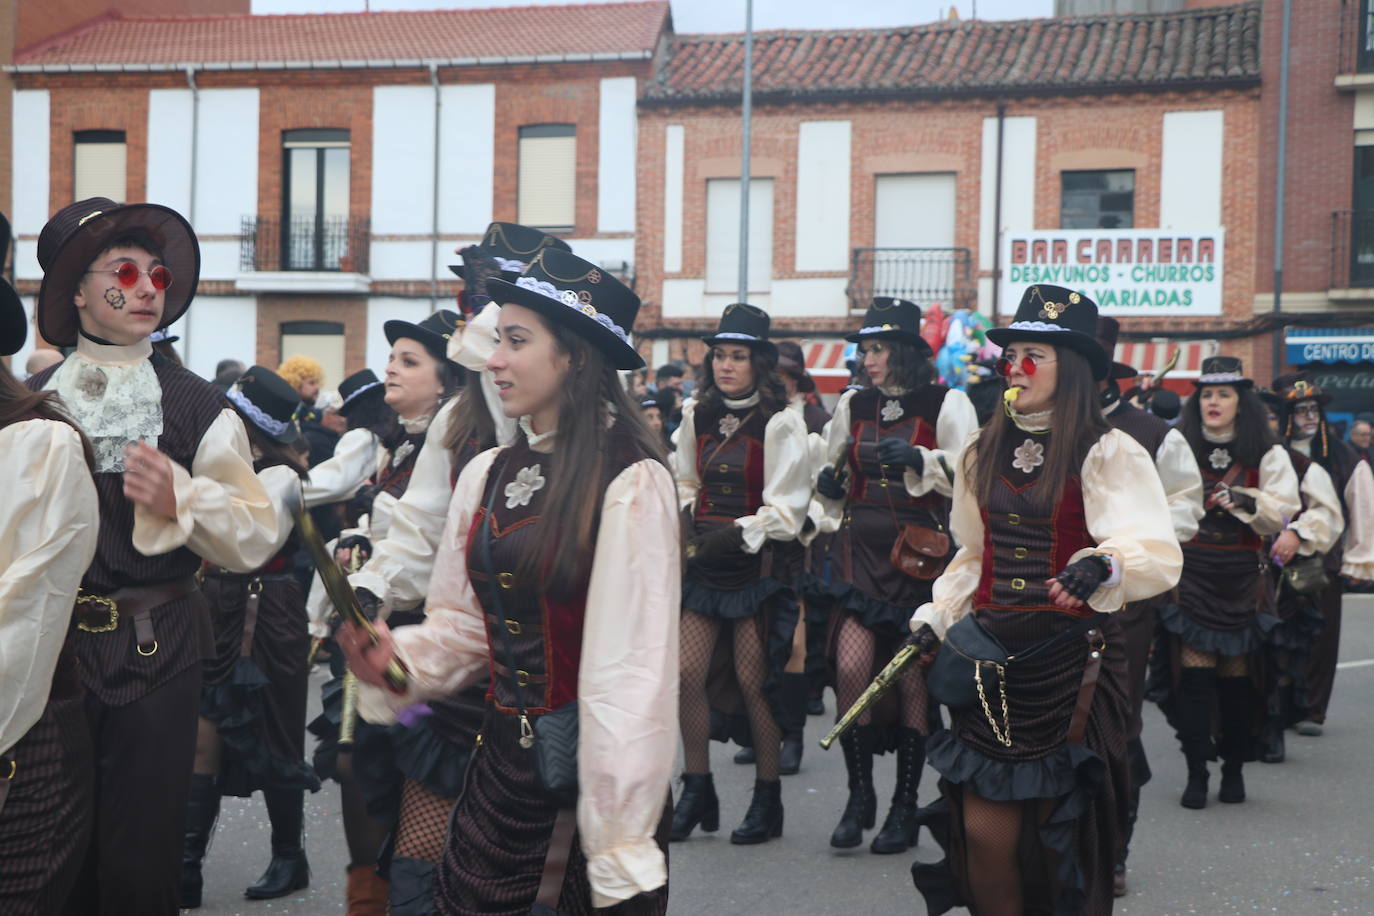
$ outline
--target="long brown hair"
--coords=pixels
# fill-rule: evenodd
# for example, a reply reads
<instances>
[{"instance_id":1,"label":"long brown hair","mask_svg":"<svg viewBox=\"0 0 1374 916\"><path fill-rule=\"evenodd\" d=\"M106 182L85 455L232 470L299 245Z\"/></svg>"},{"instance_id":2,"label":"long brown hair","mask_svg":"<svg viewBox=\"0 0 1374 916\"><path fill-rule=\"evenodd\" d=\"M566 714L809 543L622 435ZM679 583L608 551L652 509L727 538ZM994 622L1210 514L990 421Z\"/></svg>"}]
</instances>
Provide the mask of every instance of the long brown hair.
<instances>
[{"instance_id":1,"label":"long brown hair","mask_svg":"<svg viewBox=\"0 0 1374 916\"><path fill-rule=\"evenodd\" d=\"M641 411L624 390L617 370L607 364L600 350L557 322L545 321L560 351L570 357L570 367L560 390L557 447L558 460L553 462L547 485L548 499L529 549L522 556L518 571L523 581L539 582L542 593L561 595L572 593L581 585L589 571L587 546L593 542L600 519L601 504L612 473L621 464L611 465L612 453L629 454L629 463L649 458L667 464L664 447L642 419Z\"/></svg>"},{"instance_id":2,"label":"long brown hair","mask_svg":"<svg viewBox=\"0 0 1374 916\"><path fill-rule=\"evenodd\" d=\"M1041 480L1033 492L1040 509L1048 513L1061 501L1065 485L1070 476L1079 474L1088 451L1110 428L1101 411L1098 395L1098 386L1087 359L1076 351L1065 347L1057 347L1058 372L1053 400L1053 430L1045 456ZM998 474L998 463L1009 438L1022 434L1000 405L982 429L975 446L966 453L964 468L980 506L988 506Z\"/></svg>"},{"instance_id":3,"label":"long brown hair","mask_svg":"<svg viewBox=\"0 0 1374 916\"><path fill-rule=\"evenodd\" d=\"M481 387L480 373L463 367L461 373L464 380L455 396L458 400L454 407L444 445L456 459L464 452L469 442L476 442L478 452L496 446L496 429Z\"/></svg>"},{"instance_id":4,"label":"long brown hair","mask_svg":"<svg viewBox=\"0 0 1374 916\"><path fill-rule=\"evenodd\" d=\"M0 427L31 417L66 423L76 430L80 437L88 467L94 471L95 459L90 443L79 427L66 413L58 396L50 391L29 391L16 379L2 361L0 361Z\"/></svg>"},{"instance_id":5,"label":"long brown hair","mask_svg":"<svg viewBox=\"0 0 1374 916\"><path fill-rule=\"evenodd\" d=\"M1238 397L1238 404L1234 425L1235 435L1228 447L1243 466L1257 468L1264 456L1279 440L1269 426L1266 407L1251 387L1234 386ZM1200 399L1203 388L1212 386L1202 386L1197 388L1184 404L1179 429L1189 444L1196 449L1202 447L1205 440L1200 409Z\"/></svg>"},{"instance_id":6,"label":"long brown hair","mask_svg":"<svg viewBox=\"0 0 1374 916\"><path fill-rule=\"evenodd\" d=\"M777 355L767 348L750 346L750 361L754 376L755 387L760 396L759 406L764 417L768 418L789 404L785 385L779 372ZM700 392L696 398L701 407L714 407L725 397L715 383L711 354L712 346L702 363Z\"/></svg>"}]
</instances>

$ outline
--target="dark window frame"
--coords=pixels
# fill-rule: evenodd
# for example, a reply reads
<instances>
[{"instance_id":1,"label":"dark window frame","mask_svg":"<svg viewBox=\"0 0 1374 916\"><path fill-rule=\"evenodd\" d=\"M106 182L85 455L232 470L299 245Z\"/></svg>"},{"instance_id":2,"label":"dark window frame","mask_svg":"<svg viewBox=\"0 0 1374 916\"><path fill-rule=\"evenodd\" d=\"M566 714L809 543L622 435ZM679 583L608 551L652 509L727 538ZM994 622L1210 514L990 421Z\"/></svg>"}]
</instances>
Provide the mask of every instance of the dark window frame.
<instances>
[{"instance_id":1,"label":"dark window frame","mask_svg":"<svg viewBox=\"0 0 1374 916\"><path fill-rule=\"evenodd\" d=\"M1103 169L1061 170L1060 175L1060 229L1118 229L1135 228L1136 169L1110 168ZM1112 176L1130 176L1130 190L1110 187ZM1086 201L1094 192L1097 196L1095 210L1082 206L1069 207L1069 201ZM1087 187L1089 176L1101 176L1103 188ZM1103 224L1116 219L1116 225ZM1129 207L1121 207L1124 198ZM1079 187L1069 187L1075 183Z\"/></svg>"},{"instance_id":2,"label":"dark window frame","mask_svg":"<svg viewBox=\"0 0 1374 916\"><path fill-rule=\"evenodd\" d=\"M353 167L350 130L345 128L304 128L282 130L282 159L280 262L283 270L338 270L337 262L333 267L326 264L325 189L325 155L327 150L343 148L349 151L348 179L351 183ZM312 148L315 152L315 198L313 241L308 264L298 264L293 256L294 220L291 203L292 181L292 151ZM346 225L341 229L346 245L349 233Z\"/></svg>"}]
</instances>

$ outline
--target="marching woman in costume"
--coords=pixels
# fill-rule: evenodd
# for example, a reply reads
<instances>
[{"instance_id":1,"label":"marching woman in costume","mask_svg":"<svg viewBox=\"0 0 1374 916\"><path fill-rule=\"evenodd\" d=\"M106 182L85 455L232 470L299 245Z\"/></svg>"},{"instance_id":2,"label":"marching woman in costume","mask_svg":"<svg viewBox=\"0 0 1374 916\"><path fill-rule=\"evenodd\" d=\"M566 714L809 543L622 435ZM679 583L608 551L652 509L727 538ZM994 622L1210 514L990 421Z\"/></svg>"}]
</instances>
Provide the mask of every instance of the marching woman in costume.
<instances>
[{"instance_id":1,"label":"marching woman in costume","mask_svg":"<svg viewBox=\"0 0 1374 916\"><path fill-rule=\"evenodd\" d=\"M436 884L435 906L443 914L527 913L537 903L574 915L610 907L621 913L665 913L667 904L666 817L676 738L680 534L672 481L659 444L620 385L617 371L644 365L628 340L640 300L614 278L572 254L546 248L516 281L487 280L487 290L501 306L498 347L488 361L507 416L518 417L523 434L515 446L483 452L460 474L433 574L423 625L383 633L375 647L350 626L340 630L340 642L364 685L359 708L370 721L387 721L414 703L452 694L492 672L488 711L462 796L455 807ZM404 695L387 692L380 673L393 656L410 672Z\"/></svg>"},{"instance_id":2,"label":"marching woman in costume","mask_svg":"<svg viewBox=\"0 0 1374 916\"><path fill-rule=\"evenodd\" d=\"M1205 808L1208 790L1208 761L1220 756L1223 762L1219 801L1244 802L1243 763L1256 757L1257 734L1252 724L1261 720L1263 700L1252 688L1250 656L1257 656L1263 641L1261 618L1272 623L1273 585L1265 571L1264 537L1277 534L1301 509L1298 480L1287 454L1268 426L1265 409L1235 357L1212 357L1204 361L1196 392L1186 402L1180 428L1193 450L1203 477L1205 514L1196 537L1183 546L1184 564L1177 603L1162 606L1158 618L1166 637L1167 653L1159 655L1170 671L1168 697L1160 704L1177 732L1188 767L1188 781L1180 803L1187 808Z\"/></svg>"},{"instance_id":3,"label":"marching woman in costume","mask_svg":"<svg viewBox=\"0 0 1374 916\"><path fill-rule=\"evenodd\" d=\"M779 782L783 671L791 654L798 610L791 587L802 566L800 535L810 502L812 463L802 411L790 405L777 371L777 348L768 340L769 316L756 307L736 302L725 309L716 333L705 341L710 349L698 398L684 406L675 459L679 506L691 515L691 538L686 549L687 569L683 579L681 721L685 758L684 787L673 816L672 840L685 840L699 823L707 831L718 829L719 805L710 771L708 746L710 737L731 737L755 749L756 780L752 800L741 825L730 836L734 844L757 844L781 835L784 817ZM728 736L711 734L712 706L736 721L746 720ZM727 664L711 664L717 650L727 657ZM711 672L720 672L720 683L707 683Z\"/></svg>"},{"instance_id":4,"label":"marching woman in costume","mask_svg":"<svg viewBox=\"0 0 1374 916\"><path fill-rule=\"evenodd\" d=\"M951 725L927 740L928 761L937 772L950 819L947 862L913 865L913 876L933 915L963 904L978 916L1042 912L1110 913L1119 811L1129 787L1123 737L1126 717L1125 660L1119 647L1104 644L1099 614L1168 589L1177 580L1181 559L1166 500L1151 458L1128 434L1108 428L1098 405L1097 381L1107 376L1110 360L1093 339L1097 308L1089 299L1064 288L1040 285L1027 289L1011 326L987 332L1005 350L997 365L1008 386L1005 407L984 426L957 462L950 527L961 547L911 621L916 641L928 649L943 641L926 678L932 697L951 707ZM999 666L964 663L966 657L1000 660Z\"/></svg>"},{"instance_id":5,"label":"marching woman in costume","mask_svg":"<svg viewBox=\"0 0 1374 916\"><path fill-rule=\"evenodd\" d=\"M825 459L816 488L827 514L826 529L839 529L831 551L838 607L830 641L839 714L848 709L893 655L905 635L911 609L930 600L931 586L949 553L948 512L954 462L977 425L974 409L964 393L937 384L929 346L920 336L921 309L907 300L879 297L873 301L860 331L846 338L858 344L869 386L842 395L826 434ZM913 673L898 682L899 713L893 728L882 728L864 719L841 738L848 774L849 800L830 840L836 849L861 845L863 829L874 827L877 803L872 780L873 753L897 748L897 781L891 809L871 849L880 854L904 852L916 843L917 788L926 757L919 680ZM930 544L918 567L899 568L893 544L916 545L913 535Z\"/></svg>"},{"instance_id":6,"label":"marching woman in costume","mask_svg":"<svg viewBox=\"0 0 1374 916\"><path fill-rule=\"evenodd\" d=\"M244 422L258 475L278 514L278 551L265 566L244 575L207 563L202 566L202 589L210 606L216 652L204 665L199 728L184 844L181 907L198 908L202 900L202 861L215 826L222 795L246 797L261 789L271 825L271 862L259 881L243 893L249 899L272 899L309 885L309 867L302 843L304 790L318 791L321 782L303 757L309 668L307 658L310 643L301 586L292 572L298 543L291 514L300 503L305 466L295 445L301 437L294 418L301 399L289 383L264 366L253 366L225 394Z\"/></svg>"},{"instance_id":7,"label":"marching woman in costume","mask_svg":"<svg viewBox=\"0 0 1374 916\"><path fill-rule=\"evenodd\" d=\"M0 494L0 692L0 908L8 916L44 916L59 912L72 886L92 829L92 745L84 713L82 688L74 649L65 638L71 626L73 604L82 578L96 551L98 515L91 448L52 394L27 392L0 362L0 447L9 473ZM18 295L0 278L0 355L13 355L25 342L28 320ZM9 225L0 215L0 263L8 253Z\"/></svg>"}]
</instances>

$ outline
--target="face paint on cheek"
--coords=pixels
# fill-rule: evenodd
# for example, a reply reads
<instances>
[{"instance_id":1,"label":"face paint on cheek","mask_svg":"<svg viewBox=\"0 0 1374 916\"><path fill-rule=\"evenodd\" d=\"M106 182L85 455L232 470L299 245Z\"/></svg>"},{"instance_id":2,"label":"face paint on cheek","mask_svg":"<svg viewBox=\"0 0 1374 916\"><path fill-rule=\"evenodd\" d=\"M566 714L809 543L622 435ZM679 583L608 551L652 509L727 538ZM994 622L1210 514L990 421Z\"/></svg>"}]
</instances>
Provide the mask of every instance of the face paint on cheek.
<instances>
[{"instance_id":1,"label":"face paint on cheek","mask_svg":"<svg viewBox=\"0 0 1374 916\"><path fill-rule=\"evenodd\" d=\"M105 301L115 310L123 310L126 305L126 299L122 291L115 287L110 287L105 291L104 296Z\"/></svg>"}]
</instances>

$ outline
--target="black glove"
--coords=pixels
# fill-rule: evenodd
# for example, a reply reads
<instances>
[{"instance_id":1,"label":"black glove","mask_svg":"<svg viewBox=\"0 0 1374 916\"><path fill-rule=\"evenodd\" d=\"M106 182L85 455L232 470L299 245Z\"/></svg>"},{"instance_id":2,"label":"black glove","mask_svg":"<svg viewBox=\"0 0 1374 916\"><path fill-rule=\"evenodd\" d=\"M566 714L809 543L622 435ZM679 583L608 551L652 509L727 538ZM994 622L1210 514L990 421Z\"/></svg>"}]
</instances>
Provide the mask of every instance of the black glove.
<instances>
[{"instance_id":1,"label":"black glove","mask_svg":"<svg viewBox=\"0 0 1374 916\"><path fill-rule=\"evenodd\" d=\"M1254 514L1257 508L1257 503L1254 496L1244 493L1232 487L1229 491L1232 506L1248 514Z\"/></svg>"},{"instance_id":2,"label":"black glove","mask_svg":"<svg viewBox=\"0 0 1374 916\"><path fill-rule=\"evenodd\" d=\"M1081 601L1086 601L1110 575L1111 569L1110 562L1106 557L1095 555L1084 557L1066 566L1055 578L1063 589L1073 597Z\"/></svg>"},{"instance_id":3,"label":"black glove","mask_svg":"<svg viewBox=\"0 0 1374 916\"><path fill-rule=\"evenodd\" d=\"M716 558L732 552L737 552L743 549L743 529L733 523L712 531L693 539L687 546L687 562L696 564L707 563Z\"/></svg>"},{"instance_id":4,"label":"black glove","mask_svg":"<svg viewBox=\"0 0 1374 916\"><path fill-rule=\"evenodd\" d=\"M375 621L380 611L382 603L378 597L366 588L357 588L355 594L361 609L368 620Z\"/></svg>"},{"instance_id":5,"label":"black glove","mask_svg":"<svg viewBox=\"0 0 1374 916\"><path fill-rule=\"evenodd\" d=\"M343 537L339 539L336 545L336 550L347 550L357 548L364 561L370 557L372 553L372 546L369 539L366 536L354 534Z\"/></svg>"},{"instance_id":6,"label":"black glove","mask_svg":"<svg viewBox=\"0 0 1374 916\"><path fill-rule=\"evenodd\" d=\"M932 662L940 647L940 641L928 623L922 623L905 639L905 644L917 647L921 654L917 664L923 667Z\"/></svg>"},{"instance_id":7,"label":"black glove","mask_svg":"<svg viewBox=\"0 0 1374 916\"><path fill-rule=\"evenodd\" d=\"M848 473L843 470L837 471L833 465L826 465L820 470L815 490L821 495L829 499L843 499L847 494Z\"/></svg>"},{"instance_id":8,"label":"black glove","mask_svg":"<svg viewBox=\"0 0 1374 916\"><path fill-rule=\"evenodd\" d=\"M350 506L358 516L371 514L375 498L380 491L378 487L372 484L362 484L351 499Z\"/></svg>"},{"instance_id":9,"label":"black glove","mask_svg":"<svg viewBox=\"0 0 1374 916\"><path fill-rule=\"evenodd\" d=\"M896 437L887 437L878 442L876 450L878 459L882 464L892 466L903 466L912 468L917 475L922 475L924 467L924 461L920 448Z\"/></svg>"}]
</instances>

